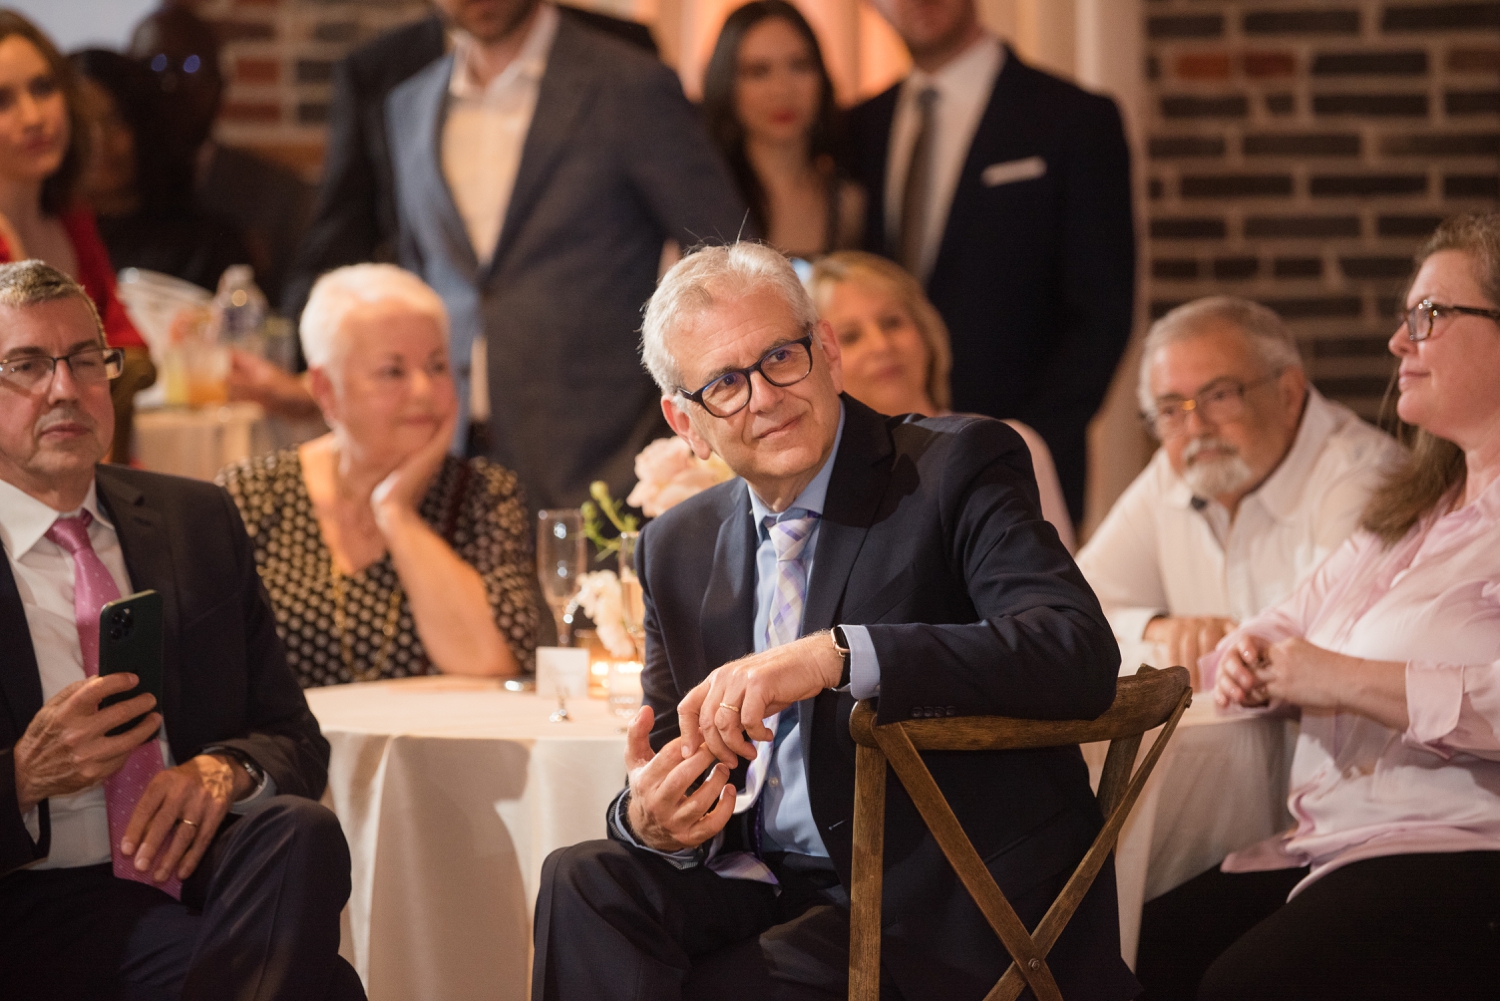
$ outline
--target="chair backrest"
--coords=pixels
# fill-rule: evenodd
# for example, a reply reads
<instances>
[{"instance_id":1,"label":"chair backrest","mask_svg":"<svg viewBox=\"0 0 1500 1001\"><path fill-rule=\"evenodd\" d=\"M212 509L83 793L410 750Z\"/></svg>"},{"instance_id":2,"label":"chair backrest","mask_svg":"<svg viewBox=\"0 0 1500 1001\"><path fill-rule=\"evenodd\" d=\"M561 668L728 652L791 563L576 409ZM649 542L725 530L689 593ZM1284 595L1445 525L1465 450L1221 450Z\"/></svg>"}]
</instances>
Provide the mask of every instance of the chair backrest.
<instances>
[{"instance_id":1,"label":"chair backrest","mask_svg":"<svg viewBox=\"0 0 1500 1001\"><path fill-rule=\"evenodd\" d=\"M1041 721L996 717L962 717L908 720L878 726L872 701L859 702L850 719L850 732L857 745L849 989L850 1001L878 1000L886 763L894 770L944 853L1014 960L988 998L1012 1001L1029 984L1039 1001L1062 1001L1045 958L1114 847L1123 823L1192 697L1187 668L1157 670L1143 664L1134 677L1120 678L1112 707L1096 720ZM1033 932L1028 932L984 865L921 758L920 750L1008 750L1077 744L1102 740L1111 741L1097 795L1106 822L1059 896ZM1138 768L1134 766L1144 734L1158 726L1165 727Z\"/></svg>"}]
</instances>

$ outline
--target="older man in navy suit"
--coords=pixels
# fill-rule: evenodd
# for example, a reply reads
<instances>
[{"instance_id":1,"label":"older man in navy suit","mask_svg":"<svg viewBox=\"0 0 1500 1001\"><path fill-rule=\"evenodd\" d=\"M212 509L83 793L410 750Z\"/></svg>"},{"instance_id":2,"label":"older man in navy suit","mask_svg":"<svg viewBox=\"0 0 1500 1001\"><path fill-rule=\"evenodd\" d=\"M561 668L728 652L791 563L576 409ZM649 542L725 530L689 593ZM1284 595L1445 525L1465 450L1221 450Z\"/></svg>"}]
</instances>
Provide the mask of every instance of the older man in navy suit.
<instances>
[{"instance_id":1,"label":"older man in navy suit","mask_svg":"<svg viewBox=\"0 0 1500 1001\"><path fill-rule=\"evenodd\" d=\"M847 723L856 699L878 697L880 722L917 717L999 715L1061 719L1097 716L1112 702L1118 653L1103 613L1052 527L1042 519L1027 447L1005 423L981 417L887 418L842 395L839 347L784 258L765 245L744 244L696 252L667 274L646 312L643 349L669 421L701 457L715 452L741 477L693 497L646 526L636 560L646 605L645 703L627 738L629 785L608 811L610 838L557 851L545 862L536 923L533 999L841 998L846 991L855 755ZM927 763L991 872L1029 927L1041 918L1102 824L1078 747L925 756ZM887 791L883 997L980 999L992 988L1010 960L899 785ZM1140 989L1120 958L1113 870L1101 875L1048 958L1064 997L1124 1001Z\"/></svg>"},{"instance_id":2,"label":"older man in navy suit","mask_svg":"<svg viewBox=\"0 0 1500 1001\"><path fill-rule=\"evenodd\" d=\"M953 338L953 409L1025 421L1047 439L1074 522L1082 521L1086 466L1085 431L1103 398L1128 339L1132 323L1135 261L1128 150L1115 104L1029 66L979 24L974 0L875 0L876 5L904 38L916 67L907 79L855 109L852 118L858 172L869 190L866 244L896 260L922 281Z\"/></svg>"}]
</instances>

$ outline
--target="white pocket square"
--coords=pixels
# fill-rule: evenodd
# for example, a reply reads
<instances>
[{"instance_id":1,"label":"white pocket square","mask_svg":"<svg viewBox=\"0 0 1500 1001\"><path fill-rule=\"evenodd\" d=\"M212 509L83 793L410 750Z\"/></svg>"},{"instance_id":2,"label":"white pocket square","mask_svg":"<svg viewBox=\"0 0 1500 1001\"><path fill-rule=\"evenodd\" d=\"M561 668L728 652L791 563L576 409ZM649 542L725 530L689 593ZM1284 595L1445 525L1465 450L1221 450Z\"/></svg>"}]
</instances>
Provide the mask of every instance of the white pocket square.
<instances>
[{"instance_id":1,"label":"white pocket square","mask_svg":"<svg viewBox=\"0 0 1500 1001\"><path fill-rule=\"evenodd\" d=\"M992 164L984 169L981 174L982 183L989 187L1039 178L1045 175L1047 168L1046 160L1039 155Z\"/></svg>"}]
</instances>

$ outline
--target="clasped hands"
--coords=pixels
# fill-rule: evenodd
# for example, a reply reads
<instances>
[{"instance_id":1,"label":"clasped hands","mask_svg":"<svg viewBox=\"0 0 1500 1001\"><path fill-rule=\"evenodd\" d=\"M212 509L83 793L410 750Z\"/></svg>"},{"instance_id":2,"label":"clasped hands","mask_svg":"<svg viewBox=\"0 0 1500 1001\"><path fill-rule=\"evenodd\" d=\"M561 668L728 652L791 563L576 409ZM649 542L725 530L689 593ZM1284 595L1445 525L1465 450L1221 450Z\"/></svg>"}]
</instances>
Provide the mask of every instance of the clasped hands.
<instances>
[{"instance_id":1,"label":"clasped hands","mask_svg":"<svg viewBox=\"0 0 1500 1001\"><path fill-rule=\"evenodd\" d=\"M100 710L101 699L133 689L138 681L133 674L111 674L78 681L62 689L42 706L14 748L15 786L20 812L24 815L46 798L75 794L99 785L120 769L138 746L154 738L163 721L150 694L143 694ZM121 850L141 872L151 871L153 881L164 882L174 874L184 880L195 870L233 802L250 792L251 778L238 763L217 755L199 755L176 767L159 772L142 793L121 839ZM111 737L107 732L144 713L144 718L128 731Z\"/></svg>"},{"instance_id":2,"label":"clasped hands","mask_svg":"<svg viewBox=\"0 0 1500 1001\"><path fill-rule=\"evenodd\" d=\"M819 633L722 665L689 692L678 705L680 734L655 753L648 742L654 719L653 709L644 706L628 729L626 759L630 785L629 822L638 840L650 848L667 852L697 847L721 831L734 811L735 793L727 778L740 759L756 758L755 742L775 739L763 720L840 682L843 660L826 633ZM697 789L688 790L707 771Z\"/></svg>"},{"instance_id":3,"label":"clasped hands","mask_svg":"<svg viewBox=\"0 0 1500 1001\"><path fill-rule=\"evenodd\" d=\"M1214 696L1216 704L1222 709L1229 706L1262 707L1274 702L1290 704L1311 711L1338 711L1349 687L1347 669L1365 662L1317 646L1299 637L1291 637L1274 643L1260 636L1245 634L1234 640L1223 653L1218 664Z\"/></svg>"}]
</instances>

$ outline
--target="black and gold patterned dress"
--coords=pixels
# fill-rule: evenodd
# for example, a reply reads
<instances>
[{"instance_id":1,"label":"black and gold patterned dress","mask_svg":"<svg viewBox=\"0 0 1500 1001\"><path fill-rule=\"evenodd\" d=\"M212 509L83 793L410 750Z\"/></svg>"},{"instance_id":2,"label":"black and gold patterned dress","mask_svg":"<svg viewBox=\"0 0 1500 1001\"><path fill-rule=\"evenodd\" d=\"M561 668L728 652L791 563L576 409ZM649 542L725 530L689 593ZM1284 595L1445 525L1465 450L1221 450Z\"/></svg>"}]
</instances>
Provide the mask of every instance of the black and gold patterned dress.
<instances>
[{"instance_id":1,"label":"black and gold patterned dress","mask_svg":"<svg viewBox=\"0 0 1500 1001\"><path fill-rule=\"evenodd\" d=\"M389 553L358 573L336 580L305 483L298 450L290 449L225 468L217 478L237 504L253 544L257 568L269 594L290 665L304 688L439 673L426 654ZM537 617L530 521L513 473L484 459L463 460L448 456L424 498L419 513L482 578L496 624L523 670L533 670ZM388 621L395 627L384 635Z\"/></svg>"}]
</instances>

